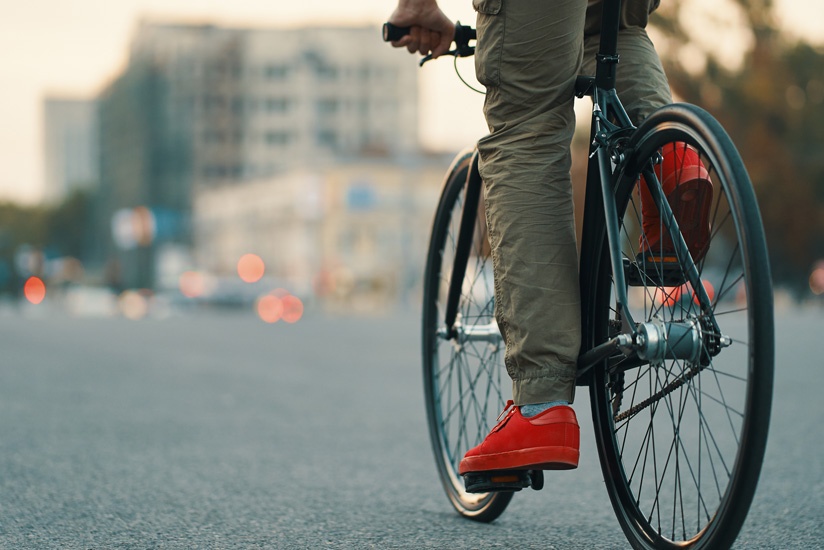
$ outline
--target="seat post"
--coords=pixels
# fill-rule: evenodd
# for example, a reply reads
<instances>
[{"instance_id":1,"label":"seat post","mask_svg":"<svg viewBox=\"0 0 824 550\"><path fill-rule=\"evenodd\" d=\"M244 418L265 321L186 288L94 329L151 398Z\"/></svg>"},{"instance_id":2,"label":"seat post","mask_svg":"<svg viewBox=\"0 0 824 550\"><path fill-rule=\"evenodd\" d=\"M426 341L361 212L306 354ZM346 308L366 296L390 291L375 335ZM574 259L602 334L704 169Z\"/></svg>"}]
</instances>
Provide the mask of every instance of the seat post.
<instances>
[{"instance_id":1,"label":"seat post","mask_svg":"<svg viewBox=\"0 0 824 550\"><path fill-rule=\"evenodd\" d=\"M615 88L616 68L618 61L617 45L620 20L621 0L602 0L602 26L600 36L600 47L597 55L596 84L599 88L609 90Z\"/></svg>"}]
</instances>

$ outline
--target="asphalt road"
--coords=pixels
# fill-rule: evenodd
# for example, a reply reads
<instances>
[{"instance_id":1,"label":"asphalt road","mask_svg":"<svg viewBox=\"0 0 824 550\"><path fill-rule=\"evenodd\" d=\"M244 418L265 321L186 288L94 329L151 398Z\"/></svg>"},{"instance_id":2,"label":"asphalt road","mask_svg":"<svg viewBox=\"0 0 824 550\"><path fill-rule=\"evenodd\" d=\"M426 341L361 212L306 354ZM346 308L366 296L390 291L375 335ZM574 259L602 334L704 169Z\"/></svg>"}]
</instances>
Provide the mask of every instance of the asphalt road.
<instances>
[{"instance_id":1,"label":"asphalt road","mask_svg":"<svg viewBox=\"0 0 824 550\"><path fill-rule=\"evenodd\" d=\"M297 325L267 325L247 314L207 314L132 321L121 319L72 319L62 315L0 316L0 548L622 548L627 546L605 493L595 450L585 392L581 390L576 407L582 427L582 460L579 470L548 475L546 490L520 492L501 518L489 526L463 520L453 513L439 485L428 443L420 383L417 314L411 312L370 319L327 318L309 313ZM767 457L755 501L737 544L741 548L815 548L824 546L824 440L820 423L824 413L823 311L789 310L778 314L778 350L774 409Z\"/></svg>"}]
</instances>

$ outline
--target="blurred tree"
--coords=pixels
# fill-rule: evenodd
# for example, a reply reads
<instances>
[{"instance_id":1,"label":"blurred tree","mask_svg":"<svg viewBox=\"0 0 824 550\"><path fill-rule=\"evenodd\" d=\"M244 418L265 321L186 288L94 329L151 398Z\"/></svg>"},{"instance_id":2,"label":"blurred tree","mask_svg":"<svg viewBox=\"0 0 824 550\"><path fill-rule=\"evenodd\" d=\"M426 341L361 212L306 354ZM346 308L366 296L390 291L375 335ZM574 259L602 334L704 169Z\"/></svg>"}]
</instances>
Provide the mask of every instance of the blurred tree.
<instances>
[{"instance_id":1,"label":"blurred tree","mask_svg":"<svg viewBox=\"0 0 824 550\"><path fill-rule=\"evenodd\" d=\"M15 257L22 246L29 245L35 248L40 248L46 243L46 209L42 207L25 207L10 203L0 203L0 294L7 293L16 294L22 284L21 276L17 272Z\"/></svg>"},{"instance_id":2,"label":"blurred tree","mask_svg":"<svg viewBox=\"0 0 824 550\"><path fill-rule=\"evenodd\" d=\"M18 293L22 275L17 272L16 257L19 251L27 247L45 252L48 258L70 256L83 260L88 243L87 238L89 233L91 196L88 191L76 191L57 206L25 206L12 203L0 203L0 292Z\"/></svg>"},{"instance_id":3,"label":"blurred tree","mask_svg":"<svg viewBox=\"0 0 824 550\"><path fill-rule=\"evenodd\" d=\"M802 41L793 41L777 27L771 0L728 0L716 4L714 13L732 14L726 21L738 21L742 28L728 30L749 38L741 41L741 63L731 65L715 47L715 38L695 23L695 2L668 2L653 20L665 40L662 57L675 95L681 100L701 105L713 113L727 130L741 153L754 184L764 220L776 282L801 290L807 288L806 282L812 265L824 255L824 158L821 154L824 135L824 51ZM708 28L718 24L711 14L706 16Z\"/></svg>"},{"instance_id":4,"label":"blurred tree","mask_svg":"<svg viewBox=\"0 0 824 550\"><path fill-rule=\"evenodd\" d=\"M91 221L91 195L88 191L76 190L49 213L47 227L47 238L49 247L61 256L70 256L80 259L84 257L87 251L89 233Z\"/></svg>"},{"instance_id":5,"label":"blurred tree","mask_svg":"<svg viewBox=\"0 0 824 550\"><path fill-rule=\"evenodd\" d=\"M45 245L48 232L46 222L48 212L47 208L40 206L23 206L12 203L0 203L0 252L13 251L25 243L35 247L41 247Z\"/></svg>"}]
</instances>

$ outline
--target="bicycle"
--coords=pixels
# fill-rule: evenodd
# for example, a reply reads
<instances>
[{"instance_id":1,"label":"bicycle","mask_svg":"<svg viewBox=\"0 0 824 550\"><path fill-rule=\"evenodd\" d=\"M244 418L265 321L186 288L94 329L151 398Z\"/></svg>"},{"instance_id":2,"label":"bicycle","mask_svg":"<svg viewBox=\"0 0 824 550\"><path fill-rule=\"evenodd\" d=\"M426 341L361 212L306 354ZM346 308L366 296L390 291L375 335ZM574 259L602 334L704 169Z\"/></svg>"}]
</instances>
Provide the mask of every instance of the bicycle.
<instances>
[{"instance_id":1,"label":"bicycle","mask_svg":"<svg viewBox=\"0 0 824 550\"><path fill-rule=\"evenodd\" d=\"M751 505L764 456L771 405L774 353L772 286L763 228L754 192L742 160L724 129L704 109L678 103L661 108L635 128L622 106L615 90L619 1L605 1L596 75L577 77L576 96L593 98L590 156L587 173L580 269L582 344L576 385L589 387L597 448L607 491L621 527L634 548L721 547L732 545ZM479 494L466 491L458 473L458 464L466 451L481 442L503 408L510 381L503 366L503 342L495 320L490 248L486 235L477 153L471 148L458 155L448 170L434 220L425 271L423 305L423 374L429 433L441 481L452 506L464 517L490 523L503 512L517 490L528 487L540 489L545 482L541 471L496 472L486 479L497 491ZM696 255L685 241L658 177L665 147L681 148L699 157L715 190L711 205L709 246ZM638 187L645 184L658 210L662 226L672 238L675 255L658 262L649 262L640 254L643 236ZM454 57L473 55L474 29L457 24ZM384 25L384 40L396 40L408 30Z\"/></svg>"}]
</instances>

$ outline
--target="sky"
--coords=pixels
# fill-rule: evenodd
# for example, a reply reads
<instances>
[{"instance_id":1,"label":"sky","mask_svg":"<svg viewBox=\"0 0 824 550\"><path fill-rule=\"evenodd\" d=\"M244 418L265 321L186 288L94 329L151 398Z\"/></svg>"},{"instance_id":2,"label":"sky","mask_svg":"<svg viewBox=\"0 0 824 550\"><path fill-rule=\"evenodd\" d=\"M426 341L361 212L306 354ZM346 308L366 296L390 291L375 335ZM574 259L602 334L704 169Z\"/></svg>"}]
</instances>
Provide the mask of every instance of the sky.
<instances>
[{"instance_id":1,"label":"sky","mask_svg":"<svg viewBox=\"0 0 824 550\"><path fill-rule=\"evenodd\" d=\"M396 3L390 0L173 0L0 0L0 143L0 200L34 203L41 198L43 177L42 140L42 100L49 94L73 97L92 97L125 66L129 43L140 18L243 26L291 26L321 24L373 24L377 27L387 19ZM421 112L420 131L422 139L429 148L458 151L483 135L486 127L481 112L482 96L466 88L455 76L451 59L422 67L420 84ZM782 23L799 35L823 43L824 0L776 0ZM475 24L470 0L440 0L439 4L451 19ZM461 60L461 73L471 80L473 69L471 60ZM399 63L415 63L413 57L399 50ZM376 37L376 47L389 47L380 43Z\"/></svg>"}]
</instances>

